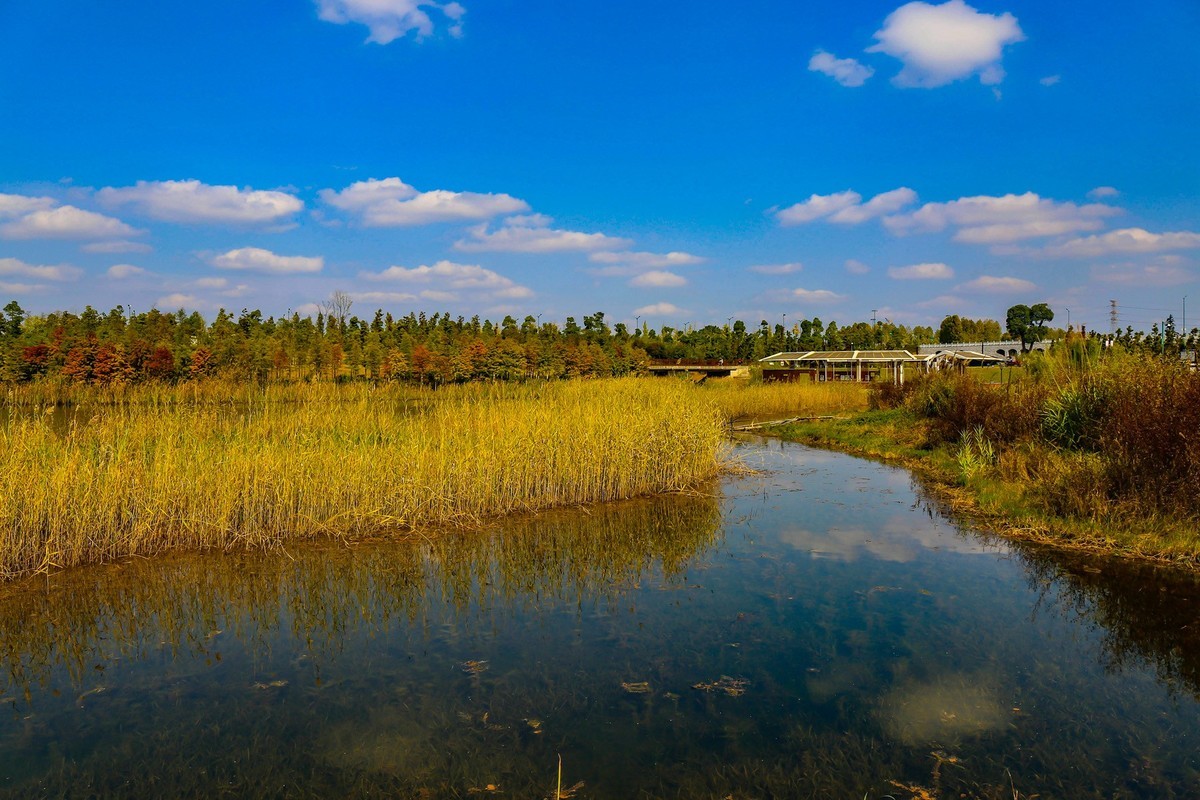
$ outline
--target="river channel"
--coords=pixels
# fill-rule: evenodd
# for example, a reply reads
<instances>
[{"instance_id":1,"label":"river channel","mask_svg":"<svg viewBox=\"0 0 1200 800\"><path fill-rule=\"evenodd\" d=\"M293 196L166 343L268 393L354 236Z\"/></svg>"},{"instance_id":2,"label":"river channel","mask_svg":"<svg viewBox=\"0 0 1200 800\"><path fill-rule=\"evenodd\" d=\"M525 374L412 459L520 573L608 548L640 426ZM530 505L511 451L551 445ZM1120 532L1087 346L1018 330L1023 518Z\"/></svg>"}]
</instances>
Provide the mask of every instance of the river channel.
<instances>
[{"instance_id":1,"label":"river channel","mask_svg":"<svg viewBox=\"0 0 1200 800\"><path fill-rule=\"evenodd\" d=\"M1200 581L1185 572L1014 545L958 527L929 502L905 470L773 440L747 439L738 448L754 475L729 478L697 492L500 521L483 529L397 542L298 545L271 552L184 554L78 570L0 587L0 797L553 797L561 780L562 796L580 798L1183 798L1200 796Z\"/></svg>"}]
</instances>

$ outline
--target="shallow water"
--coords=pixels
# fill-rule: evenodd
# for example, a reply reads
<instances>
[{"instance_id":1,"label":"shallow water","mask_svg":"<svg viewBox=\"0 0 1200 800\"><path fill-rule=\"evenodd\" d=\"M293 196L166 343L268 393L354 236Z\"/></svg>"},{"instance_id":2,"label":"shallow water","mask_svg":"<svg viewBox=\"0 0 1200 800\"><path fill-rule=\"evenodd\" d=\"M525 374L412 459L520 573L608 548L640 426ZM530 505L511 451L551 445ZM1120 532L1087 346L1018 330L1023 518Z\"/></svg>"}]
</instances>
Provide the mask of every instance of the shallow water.
<instances>
[{"instance_id":1,"label":"shallow water","mask_svg":"<svg viewBox=\"0 0 1200 800\"><path fill-rule=\"evenodd\" d=\"M926 502L905 471L800 446L748 440L741 450L760 475L729 480L705 492L545 514L433 539L354 546L298 545L279 552L184 555L70 572L0 590L0 796L499 797L552 796L562 755L562 787L580 798L679 797L912 797L921 787L936 797L1195 797L1200 790L1200 586L1189 574L1007 545L958 529Z\"/></svg>"}]
</instances>

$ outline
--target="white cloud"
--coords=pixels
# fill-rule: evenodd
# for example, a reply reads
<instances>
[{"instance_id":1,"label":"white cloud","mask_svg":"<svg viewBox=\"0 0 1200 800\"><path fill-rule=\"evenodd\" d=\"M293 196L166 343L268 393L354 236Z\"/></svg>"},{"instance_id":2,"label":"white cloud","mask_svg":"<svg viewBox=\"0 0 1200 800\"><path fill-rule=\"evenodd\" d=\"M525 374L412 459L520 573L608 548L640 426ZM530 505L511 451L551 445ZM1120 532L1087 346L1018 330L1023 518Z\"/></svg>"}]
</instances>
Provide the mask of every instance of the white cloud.
<instances>
[{"instance_id":1,"label":"white cloud","mask_svg":"<svg viewBox=\"0 0 1200 800\"><path fill-rule=\"evenodd\" d=\"M887 271L888 276L894 279L906 280L917 279L949 279L954 277L954 270L944 263L935 262L917 264L901 267L889 267Z\"/></svg>"},{"instance_id":2,"label":"white cloud","mask_svg":"<svg viewBox=\"0 0 1200 800\"><path fill-rule=\"evenodd\" d=\"M870 267L864 263L855 259L847 259L844 264L844 268L848 273L856 275L863 275L870 272Z\"/></svg>"},{"instance_id":3,"label":"white cloud","mask_svg":"<svg viewBox=\"0 0 1200 800\"><path fill-rule=\"evenodd\" d=\"M152 247L143 243L120 240L115 241L99 242L82 245L80 249L85 252L92 253L114 254L125 253L144 253L152 251Z\"/></svg>"},{"instance_id":4,"label":"white cloud","mask_svg":"<svg viewBox=\"0 0 1200 800\"><path fill-rule=\"evenodd\" d=\"M840 224L858 224L874 218L895 213L918 200L916 192L906 187L878 194L866 203L862 203L862 196L853 190L823 196L814 194L807 200L776 212L776 216L784 226L803 224L821 219Z\"/></svg>"},{"instance_id":5,"label":"white cloud","mask_svg":"<svg viewBox=\"0 0 1200 800\"><path fill-rule=\"evenodd\" d=\"M980 244L1003 244L1031 238L1046 237L1103 228L1103 219L1121 213L1120 209L1102 204L1079 205L1040 197L1031 191L1020 195L966 197L943 203L928 203L911 213L886 217L883 222L889 230L900 235L912 232L936 232L952 226L958 229L953 237L955 241Z\"/></svg>"},{"instance_id":6,"label":"white cloud","mask_svg":"<svg viewBox=\"0 0 1200 800\"><path fill-rule=\"evenodd\" d=\"M793 274L803 270L803 266L801 262L788 262L786 263L755 265L748 267L749 271L755 272L760 274L775 275Z\"/></svg>"},{"instance_id":7,"label":"white cloud","mask_svg":"<svg viewBox=\"0 0 1200 800\"><path fill-rule=\"evenodd\" d=\"M192 283L196 288L211 289L222 289L228 286L228 279L221 277L208 277L198 279Z\"/></svg>"},{"instance_id":8,"label":"white cloud","mask_svg":"<svg viewBox=\"0 0 1200 800\"><path fill-rule=\"evenodd\" d=\"M37 292L47 289L47 286L40 284L34 284L0 281L0 291L10 294L23 294Z\"/></svg>"},{"instance_id":9,"label":"white cloud","mask_svg":"<svg viewBox=\"0 0 1200 800\"><path fill-rule=\"evenodd\" d=\"M1101 267L1093 267L1090 272L1091 279L1096 281L1142 287L1167 287L1187 284L1195 279L1195 273L1169 262L1148 265L1118 264Z\"/></svg>"},{"instance_id":10,"label":"white cloud","mask_svg":"<svg viewBox=\"0 0 1200 800\"><path fill-rule=\"evenodd\" d=\"M502 227L490 233L486 224L470 229L470 240L460 240L453 246L460 251L474 252L491 251L543 253L572 251L617 250L631 246L632 240L614 237L599 233L587 233L549 228L550 218L538 214L533 217L518 217L506 219Z\"/></svg>"},{"instance_id":11,"label":"white cloud","mask_svg":"<svg viewBox=\"0 0 1200 800\"><path fill-rule=\"evenodd\" d=\"M143 268L128 264L117 264L108 268L106 273L109 277L115 279L125 279L137 276L149 274L148 271Z\"/></svg>"},{"instance_id":12,"label":"white cloud","mask_svg":"<svg viewBox=\"0 0 1200 800\"><path fill-rule=\"evenodd\" d=\"M90 238L97 239L136 236L139 231L114 218L68 205L64 205L55 208L32 211L0 226L0 237L8 239L69 239Z\"/></svg>"},{"instance_id":13,"label":"white cloud","mask_svg":"<svg viewBox=\"0 0 1200 800\"><path fill-rule=\"evenodd\" d=\"M339 192L329 189L321 190L320 196L324 202L343 211L357 215L366 227L400 227L445 222L486 220L501 215L526 211L530 208L526 202L503 193L499 194L436 190L421 192L397 178L393 177L380 180L374 179L357 182Z\"/></svg>"},{"instance_id":14,"label":"white cloud","mask_svg":"<svg viewBox=\"0 0 1200 800\"><path fill-rule=\"evenodd\" d=\"M230 185L206 185L197 180L170 181L138 181L134 186L118 188L106 187L97 192L97 199L109 205L131 205L148 217L163 221L181 223L214 223L259 224L279 221L295 214L304 207L303 202L287 192L243 189Z\"/></svg>"},{"instance_id":15,"label":"white cloud","mask_svg":"<svg viewBox=\"0 0 1200 800\"><path fill-rule=\"evenodd\" d=\"M971 292L1010 293L1029 292L1036 289L1036 285L1030 281L1014 277L1001 277L985 275L956 287L958 290Z\"/></svg>"},{"instance_id":16,"label":"white cloud","mask_svg":"<svg viewBox=\"0 0 1200 800\"><path fill-rule=\"evenodd\" d=\"M792 296L802 301L819 304L839 302L846 297L828 290L812 290L801 288L797 288L791 291Z\"/></svg>"},{"instance_id":17,"label":"white cloud","mask_svg":"<svg viewBox=\"0 0 1200 800\"><path fill-rule=\"evenodd\" d=\"M1005 73L1000 64L1004 46L1026 39L1017 20L1010 12L997 16L979 12L960 0L950 0L939 6L921 2L910 2L891 13L874 37L879 41L866 52L881 52L899 59L905 66L892 82L901 87L935 88L976 74L986 86L1001 83Z\"/></svg>"},{"instance_id":18,"label":"white cloud","mask_svg":"<svg viewBox=\"0 0 1200 800\"><path fill-rule=\"evenodd\" d=\"M1088 192L1087 196L1092 199L1100 200L1106 198L1116 197L1120 195L1120 191L1111 186L1098 186Z\"/></svg>"},{"instance_id":19,"label":"white cloud","mask_svg":"<svg viewBox=\"0 0 1200 800\"><path fill-rule=\"evenodd\" d=\"M1061 75L1057 74L1053 75L1047 76L1039 79L1039 83L1043 86L1049 87L1058 84L1061 80Z\"/></svg>"},{"instance_id":20,"label":"white cloud","mask_svg":"<svg viewBox=\"0 0 1200 800\"><path fill-rule=\"evenodd\" d=\"M687 281L684 277L668 271L653 270L635 277L629 282L631 286L660 288L679 287L686 285Z\"/></svg>"},{"instance_id":21,"label":"white cloud","mask_svg":"<svg viewBox=\"0 0 1200 800\"><path fill-rule=\"evenodd\" d=\"M83 271L76 267L65 265L33 265L15 258L0 258L0 276L12 276L54 281L60 281L75 280L83 276Z\"/></svg>"},{"instance_id":22,"label":"white cloud","mask_svg":"<svg viewBox=\"0 0 1200 800\"><path fill-rule=\"evenodd\" d=\"M589 254L589 260L596 263L622 265L637 269L653 269L684 266L702 263L707 259L684 252L672 251L664 254L648 252L637 252L629 251L619 252L603 251ZM512 218L506 222L512 222Z\"/></svg>"},{"instance_id":23,"label":"white cloud","mask_svg":"<svg viewBox=\"0 0 1200 800\"><path fill-rule=\"evenodd\" d=\"M16 218L35 211L52 209L57 202L48 197L31 197L20 195L0 193L0 218Z\"/></svg>"},{"instance_id":24,"label":"white cloud","mask_svg":"<svg viewBox=\"0 0 1200 800\"><path fill-rule=\"evenodd\" d=\"M952 295L941 295L930 299L913 304L919 308L932 308L937 309L943 313L954 310L961 309L966 305L966 301L959 297Z\"/></svg>"},{"instance_id":25,"label":"white cloud","mask_svg":"<svg viewBox=\"0 0 1200 800\"><path fill-rule=\"evenodd\" d=\"M818 50L811 58L808 66L808 70L822 73L832 78L844 87L860 87L874 74L874 69L859 62L852 58L840 59L823 50Z\"/></svg>"},{"instance_id":26,"label":"white cloud","mask_svg":"<svg viewBox=\"0 0 1200 800\"><path fill-rule=\"evenodd\" d=\"M350 293L351 298L355 301L367 303L410 303L419 299L415 294L398 292L374 291L367 292L358 292Z\"/></svg>"},{"instance_id":27,"label":"white cloud","mask_svg":"<svg viewBox=\"0 0 1200 800\"><path fill-rule=\"evenodd\" d=\"M366 41L385 45L414 31L418 39L432 35L435 23L425 9L436 9L439 14L451 22L449 32L457 38L462 32L461 21L467 10L457 2L440 3L433 0L316 0L319 19L336 24L358 23L366 26L370 33Z\"/></svg>"},{"instance_id":28,"label":"white cloud","mask_svg":"<svg viewBox=\"0 0 1200 800\"><path fill-rule=\"evenodd\" d=\"M396 281L406 283L436 284L437 288L421 292L421 296L428 299L449 301L458 297L442 290L473 290L494 298L500 297L514 299L532 297L533 291L496 272L477 265L462 264L443 260L431 266L426 265L410 268L393 266L378 273L362 272L360 277L370 281ZM429 292L442 292L442 296L433 295Z\"/></svg>"},{"instance_id":29,"label":"white cloud","mask_svg":"<svg viewBox=\"0 0 1200 800\"><path fill-rule=\"evenodd\" d=\"M194 310L206 305L193 295L177 292L158 298L155 302L155 307L159 307L163 309L170 310L182 308L190 308Z\"/></svg>"},{"instance_id":30,"label":"white cloud","mask_svg":"<svg viewBox=\"0 0 1200 800\"><path fill-rule=\"evenodd\" d=\"M1200 233L1184 231L1175 232L1153 233L1141 228L1127 228L1107 232L1103 234L1072 239L1061 244L1046 247L1041 252L1046 255L1064 257L1097 257L1115 254L1153 253L1200 248Z\"/></svg>"},{"instance_id":31,"label":"white cloud","mask_svg":"<svg viewBox=\"0 0 1200 800\"><path fill-rule=\"evenodd\" d=\"M660 302L635 309L633 313L638 316L644 317L656 315L676 315L686 313L686 311L668 302Z\"/></svg>"},{"instance_id":32,"label":"white cloud","mask_svg":"<svg viewBox=\"0 0 1200 800\"><path fill-rule=\"evenodd\" d=\"M229 251L213 258L210 263L221 269L243 270L276 274L292 274L315 273L321 271L324 265L324 257L282 256L261 248L246 247Z\"/></svg>"},{"instance_id":33,"label":"white cloud","mask_svg":"<svg viewBox=\"0 0 1200 800\"><path fill-rule=\"evenodd\" d=\"M812 194L808 200L797 203L776 213L777 217L783 225L794 225L807 223L823 218L860 203L862 199L861 195L853 191L846 191L829 195L823 195Z\"/></svg>"}]
</instances>

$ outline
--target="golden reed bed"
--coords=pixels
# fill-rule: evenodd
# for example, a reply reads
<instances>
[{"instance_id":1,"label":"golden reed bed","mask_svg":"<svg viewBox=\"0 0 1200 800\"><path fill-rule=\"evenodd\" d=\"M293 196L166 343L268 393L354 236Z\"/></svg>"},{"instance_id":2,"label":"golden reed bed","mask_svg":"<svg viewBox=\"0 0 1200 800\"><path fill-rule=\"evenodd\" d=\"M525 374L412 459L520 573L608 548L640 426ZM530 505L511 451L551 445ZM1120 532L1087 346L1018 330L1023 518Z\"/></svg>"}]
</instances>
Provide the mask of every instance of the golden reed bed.
<instances>
[{"instance_id":1,"label":"golden reed bed","mask_svg":"<svg viewBox=\"0 0 1200 800\"><path fill-rule=\"evenodd\" d=\"M432 390L409 387L298 385L260 389L220 384L132 387L100 394L83 392L56 397L60 405L39 405L36 396L9 397L0 423L0 578L175 549L269 546L296 538L370 536L431 526L463 524L506 513L605 501L683 489L717 475L727 463L726 422L736 416L835 411L856 402L840 389L827 396L822 387L745 386L694 387L680 380L614 379L510 385L468 385Z\"/></svg>"}]
</instances>

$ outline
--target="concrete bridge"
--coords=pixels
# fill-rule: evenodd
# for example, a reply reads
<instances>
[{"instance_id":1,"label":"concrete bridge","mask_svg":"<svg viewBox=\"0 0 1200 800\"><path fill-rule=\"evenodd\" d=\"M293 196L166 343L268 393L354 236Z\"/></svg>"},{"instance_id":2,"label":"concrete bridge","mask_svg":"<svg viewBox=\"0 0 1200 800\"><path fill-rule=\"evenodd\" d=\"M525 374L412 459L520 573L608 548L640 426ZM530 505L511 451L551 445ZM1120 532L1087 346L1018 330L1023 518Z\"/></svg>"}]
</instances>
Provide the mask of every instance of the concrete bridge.
<instances>
[{"instance_id":1,"label":"concrete bridge","mask_svg":"<svg viewBox=\"0 0 1200 800\"><path fill-rule=\"evenodd\" d=\"M647 370L653 375L688 375L700 380L710 377L750 377L750 365L717 360L713 361L681 359L674 360L666 359L652 360Z\"/></svg>"}]
</instances>

